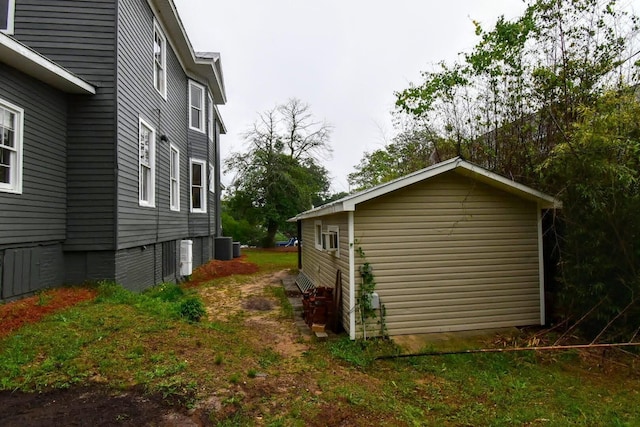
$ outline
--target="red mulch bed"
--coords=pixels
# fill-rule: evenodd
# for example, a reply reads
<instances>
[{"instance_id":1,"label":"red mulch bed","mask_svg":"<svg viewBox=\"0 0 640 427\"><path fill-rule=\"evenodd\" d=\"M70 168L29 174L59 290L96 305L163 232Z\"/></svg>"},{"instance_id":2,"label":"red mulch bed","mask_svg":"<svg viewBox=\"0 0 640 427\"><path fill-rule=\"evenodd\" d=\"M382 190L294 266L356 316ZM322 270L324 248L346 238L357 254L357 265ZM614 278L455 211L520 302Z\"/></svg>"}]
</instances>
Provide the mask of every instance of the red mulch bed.
<instances>
[{"instance_id":1,"label":"red mulch bed","mask_svg":"<svg viewBox=\"0 0 640 427\"><path fill-rule=\"evenodd\" d=\"M236 274L252 274L258 272L259 268L257 265L246 261L246 255L242 255L241 257L225 261L213 260L197 268L193 273L190 281L185 284L185 288L190 288L195 287L203 283L211 280Z\"/></svg>"},{"instance_id":2,"label":"red mulch bed","mask_svg":"<svg viewBox=\"0 0 640 427\"><path fill-rule=\"evenodd\" d=\"M72 306L80 302L90 300L96 297L97 294L95 290L84 288L60 288L47 291L38 295L5 304L0 305L0 338L5 336L24 325L30 323L34 323L40 320L45 316Z\"/></svg>"},{"instance_id":3,"label":"red mulch bed","mask_svg":"<svg viewBox=\"0 0 640 427\"><path fill-rule=\"evenodd\" d=\"M0 305L0 339L24 325L30 323L34 323L40 320L45 316L74 305L80 302L94 299L97 294L95 290L84 288L60 288L47 291L35 296ZM239 258L226 261L213 260L195 270L189 282L184 285L188 288L195 287L203 283L217 278L229 276L235 274L252 274L257 272L259 267L255 264L246 261L246 256L244 255ZM276 251L288 251L292 249L297 250L297 248L277 248Z\"/></svg>"}]
</instances>

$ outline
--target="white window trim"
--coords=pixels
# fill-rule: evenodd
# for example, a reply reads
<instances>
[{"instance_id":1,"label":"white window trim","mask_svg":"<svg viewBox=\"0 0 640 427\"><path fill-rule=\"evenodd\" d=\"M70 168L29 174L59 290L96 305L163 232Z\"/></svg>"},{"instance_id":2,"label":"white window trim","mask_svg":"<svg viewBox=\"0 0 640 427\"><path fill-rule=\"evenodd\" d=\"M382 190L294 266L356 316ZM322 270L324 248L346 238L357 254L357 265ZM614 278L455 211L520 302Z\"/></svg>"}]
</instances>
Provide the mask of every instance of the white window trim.
<instances>
[{"instance_id":1,"label":"white window trim","mask_svg":"<svg viewBox=\"0 0 640 427\"><path fill-rule=\"evenodd\" d=\"M314 223L314 245L317 250L323 250L322 241L322 232L323 234L322 221L317 219Z\"/></svg>"},{"instance_id":2,"label":"white window trim","mask_svg":"<svg viewBox=\"0 0 640 427\"><path fill-rule=\"evenodd\" d=\"M190 200L190 212L195 213L207 213L207 173L206 175L207 167L207 163L202 160L191 158L190 161L189 173L190 185L189 190ZM197 164L201 165L201 171L202 175L201 177L202 187L201 191L202 203L202 208L193 208L193 164Z\"/></svg>"},{"instance_id":3,"label":"white window trim","mask_svg":"<svg viewBox=\"0 0 640 427\"><path fill-rule=\"evenodd\" d=\"M153 49L153 71L154 87L166 102L167 99L167 51L166 47L167 45L167 41L163 31L158 22L154 19ZM155 39L157 33L162 40L162 64L163 84L161 88L158 88L155 55Z\"/></svg>"},{"instance_id":4,"label":"white window trim","mask_svg":"<svg viewBox=\"0 0 640 427\"><path fill-rule=\"evenodd\" d=\"M207 133L209 141L213 141L214 139L214 131L213 127L214 123L213 116L214 118L213 111L213 101L210 93L207 93Z\"/></svg>"},{"instance_id":5,"label":"white window trim","mask_svg":"<svg viewBox=\"0 0 640 427\"><path fill-rule=\"evenodd\" d=\"M154 127L140 117L139 119L138 138L138 158L139 170L138 177L139 205L143 207L155 207L155 189L156 173L155 169L156 153L156 131ZM140 176L142 166L140 158L140 141L141 131L143 126L147 128L151 131L149 149L150 153L149 158L151 174L149 185L150 189L149 200L142 200L142 192Z\"/></svg>"},{"instance_id":6,"label":"white window trim","mask_svg":"<svg viewBox=\"0 0 640 427\"><path fill-rule=\"evenodd\" d=\"M215 174L214 176L215 170L213 165L210 161L209 166L209 179L208 183L209 187L209 192L211 193L215 193Z\"/></svg>"},{"instance_id":7,"label":"white window trim","mask_svg":"<svg viewBox=\"0 0 640 427\"><path fill-rule=\"evenodd\" d=\"M23 147L24 143L23 139L24 135L24 110L16 105L0 99L0 106L16 115L16 127L14 137L15 159L15 170L13 167L11 171L12 176L10 184L0 183L0 192L18 194L22 194L23 190Z\"/></svg>"},{"instance_id":8,"label":"white window trim","mask_svg":"<svg viewBox=\"0 0 640 427\"><path fill-rule=\"evenodd\" d=\"M14 34L15 9L15 0L9 0L8 2L7 21L7 28L5 29L0 29L0 33L2 33L12 35Z\"/></svg>"},{"instance_id":9,"label":"white window trim","mask_svg":"<svg viewBox=\"0 0 640 427\"><path fill-rule=\"evenodd\" d=\"M169 164L169 182L170 206L170 210L178 212L180 211L180 195L181 191L180 180L180 152L178 148L174 145L170 143ZM172 176L171 163L172 155L175 150L178 164L177 167L177 175L175 179L176 184L177 188L177 193L175 194L175 198L172 203L171 197L173 185L174 178Z\"/></svg>"},{"instance_id":10,"label":"white window trim","mask_svg":"<svg viewBox=\"0 0 640 427\"><path fill-rule=\"evenodd\" d=\"M205 133L205 111L206 107L205 100L205 88L200 84L190 80L188 89L189 93L189 128L198 132ZM192 108L193 104L192 99L192 92L191 87L193 86L199 88L201 91L200 103L201 107L199 124L200 122L200 128L192 127Z\"/></svg>"},{"instance_id":11,"label":"white window trim","mask_svg":"<svg viewBox=\"0 0 640 427\"><path fill-rule=\"evenodd\" d=\"M339 226L329 225L327 228L326 232L323 233L323 249L329 252L338 259L340 256L340 237ZM331 249L324 247L326 236L330 235L335 233L336 237L336 245L335 249Z\"/></svg>"}]
</instances>

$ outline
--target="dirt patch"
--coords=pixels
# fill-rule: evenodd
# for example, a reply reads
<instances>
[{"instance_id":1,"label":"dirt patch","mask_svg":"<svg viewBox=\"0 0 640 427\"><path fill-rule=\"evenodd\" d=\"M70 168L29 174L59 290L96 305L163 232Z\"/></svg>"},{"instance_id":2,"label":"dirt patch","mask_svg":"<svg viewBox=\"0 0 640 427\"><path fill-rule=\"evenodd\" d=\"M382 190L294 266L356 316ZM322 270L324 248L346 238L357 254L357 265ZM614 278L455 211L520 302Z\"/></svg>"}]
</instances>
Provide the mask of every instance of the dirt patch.
<instances>
[{"instance_id":1,"label":"dirt patch","mask_svg":"<svg viewBox=\"0 0 640 427\"><path fill-rule=\"evenodd\" d=\"M54 390L38 394L6 391L0 392L0 424L5 427L16 427L29 426L34 427L58 425L83 425L96 427L103 426L198 426L205 425L197 412L191 415L179 411L168 401L157 395L144 395L140 389L116 393L105 388L92 387L61 390Z\"/></svg>"},{"instance_id":2,"label":"dirt patch","mask_svg":"<svg viewBox=\"0 0 640 427\"><path fill-rule=\"evenodd\" d=\"M274 273L256 276L249 281L239 284L234 283L222 286L200 288L199 292L206 306L209 321L225 321L241 313L244 325L254 330L260 330L259 339L262 347L271 348L284 357L290 357L299 356L308 349L308 345L299 342L300 335L291 322L283 322L280 316L280 306L277 300L264 292L267 286L280 286L287 274L286 270Z\"/></svg>"},{"instance_id":3,"label":"dirt patch","mask_svg":"<svg viewBox=\"0 0 640 427\"><path fill-rule=\"evenodd\" d=\"M94 290L85 288L59 288L43 292L37 295L17 301L0 305L0 338L5 336L26 324L37 322L47 315L51 314L70 307L84 301L91 300L96 297L97 293Z\"/></svg>"}]
</instances>

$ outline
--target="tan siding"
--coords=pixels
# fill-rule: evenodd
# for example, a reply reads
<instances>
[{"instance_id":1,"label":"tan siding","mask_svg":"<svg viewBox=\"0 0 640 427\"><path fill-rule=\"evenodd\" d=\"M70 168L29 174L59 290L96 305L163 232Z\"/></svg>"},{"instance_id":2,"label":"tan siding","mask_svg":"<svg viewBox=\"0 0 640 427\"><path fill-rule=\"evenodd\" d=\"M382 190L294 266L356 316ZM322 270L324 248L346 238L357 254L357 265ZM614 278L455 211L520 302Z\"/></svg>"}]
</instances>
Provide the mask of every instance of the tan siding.
<instances>
[{"instance_id":1,"label":"tan siding","mask_svg":"<svg viewBox=\"0 0 640 427\"><path fill-rule=\"evenodd\" d=\"M355 238L366 253L366 259L373 267L379 296L387 311L386 322L390 335L437 332L526 325L539 323L539 277L536 205L455 173L450 172L357 206L355 217ZM362 261L356 256L356 270Z\"/></svg>"},{"instance_id":2,"label":"tan siding","mask_svg":"<svg viewBox=\"0 0 640 427\"><path fill-rule=\"evenodd\" d=\"M349 326L349 256L348 233L348 214L340 214L323 217L322 220L323 230L327 230L327 226L339 226L339 240L340 252L339 257L327 252L321 251L315 248L315 219L303 220L302 227L302 270L307 276L311 278L316 286L320 286L335 287L337 269L342 271L342 277L343 317L343 326L348 332Z\"/></svg>"}]
</instances>

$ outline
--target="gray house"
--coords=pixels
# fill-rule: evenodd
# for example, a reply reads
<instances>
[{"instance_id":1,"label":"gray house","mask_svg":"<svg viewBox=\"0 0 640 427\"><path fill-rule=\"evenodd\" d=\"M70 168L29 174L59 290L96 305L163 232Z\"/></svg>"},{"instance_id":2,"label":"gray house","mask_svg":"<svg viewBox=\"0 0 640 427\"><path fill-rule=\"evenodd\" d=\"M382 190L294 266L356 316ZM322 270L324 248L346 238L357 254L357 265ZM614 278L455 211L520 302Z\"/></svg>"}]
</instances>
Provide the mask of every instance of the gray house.
<instances>
[{"instance_id":1,"label":"gray house","mask_svg":"<svg viewBox=\"0 0 640 427\"><path fill-rule=\"evenodd\" d=\"M542 210L560 208L560 202L552 197L503 177L458 158L454 158L398 179L300 214L291 220L298 221L301 238L301 272L317 286L334 287L338 270L342 273L341 288L335 294L341 294L342 325L353 340L364 332L358 314L357 300L361 281L360 269L365 262L371 264L380 304L386 308L386 326L390 336L544 324L545 320L542 232ZM380 331L375 319L366 329L372 336Z\"/></svg>"},{"instance_id":2,"label":"gray house","mask_svg":"<svg viewBox=\"0 0 640 427\"><path fill-rule=\"evenodd\" d=\"M47 287L90 280L111 279L136 291L161 282L180 279L180 241L191 240L193 268L213 258L213 240L220 235L219 135L226 131L216 106L225 103L226 98L219 54L194 52L172 0L4 0L0 2L0 299L9 299Z\"/></svg>"}]
</instances>

